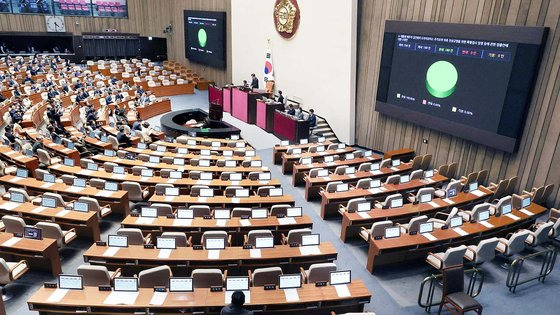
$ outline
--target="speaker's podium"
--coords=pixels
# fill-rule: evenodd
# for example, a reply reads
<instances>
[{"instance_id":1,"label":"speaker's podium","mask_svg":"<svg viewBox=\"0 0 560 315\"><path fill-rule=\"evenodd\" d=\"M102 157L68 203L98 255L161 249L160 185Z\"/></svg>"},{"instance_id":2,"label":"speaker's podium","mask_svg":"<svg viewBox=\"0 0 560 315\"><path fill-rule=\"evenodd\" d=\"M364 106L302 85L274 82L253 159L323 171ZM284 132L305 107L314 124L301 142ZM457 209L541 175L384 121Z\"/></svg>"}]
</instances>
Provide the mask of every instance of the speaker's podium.
<instances>
[{"instance_id":1,"label":"speaker's podium","mask_svg":"<svg viewBox=\"0 0 560 315\"><path fill-rule=\"evenodd\" d=\"M215 103L210 103L209 110L209 115L208 115L210 120L219 121L221 121L223 117L223 106L219 104Z\"/></svg>"},{"instance_id":2,"label":"speaker's podium","mask_svg":"<svg viewBox=\"0 0 560 315\"><path fill-rule=\"evenodd\" d=\"M232 116L245 122L252 124L256 124L257 110L257 100L264 96L269 97L270 94L266 91L241 87L236 87L232 89L232 97L231 112Z\"/></svg>"}]
</instances>

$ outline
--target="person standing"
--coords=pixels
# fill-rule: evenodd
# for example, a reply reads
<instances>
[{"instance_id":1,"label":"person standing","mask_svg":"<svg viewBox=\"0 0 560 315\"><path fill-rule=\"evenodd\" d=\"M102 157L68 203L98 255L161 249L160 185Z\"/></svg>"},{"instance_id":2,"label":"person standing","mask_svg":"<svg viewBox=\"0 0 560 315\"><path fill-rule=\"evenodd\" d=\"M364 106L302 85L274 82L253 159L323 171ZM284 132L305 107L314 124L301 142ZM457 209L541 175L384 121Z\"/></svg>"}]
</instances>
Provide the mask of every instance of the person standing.
<instances>
[{"instance_id":1,"label":"person standing","mask_svg":"<svg viewBox=\"0 0 560 315\"><path fill-rule=\"evenodd\" d=\"M259 82L255 74L253 74L255 73L251 74L251 88L254 89L258 89L259 87Z\"/></svg>"}]
</instances>

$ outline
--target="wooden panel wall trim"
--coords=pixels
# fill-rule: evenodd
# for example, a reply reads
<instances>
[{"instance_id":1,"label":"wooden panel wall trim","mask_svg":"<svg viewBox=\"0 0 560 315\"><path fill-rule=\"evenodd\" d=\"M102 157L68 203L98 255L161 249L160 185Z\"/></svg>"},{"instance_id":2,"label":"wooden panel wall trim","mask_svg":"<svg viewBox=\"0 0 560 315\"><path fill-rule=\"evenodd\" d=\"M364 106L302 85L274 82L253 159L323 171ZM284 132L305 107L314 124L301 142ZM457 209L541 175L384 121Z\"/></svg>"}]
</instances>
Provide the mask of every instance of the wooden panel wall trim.
<instances>
[{"instance_id":1,"label":"wooden panel wall trim","mask_svg":"<svg viewBox=\"0 0 560 315\"><path fill-rule=\"evenodd\" d=\"M389 150L401 147L412 147L420 154L433 154L433 166L454 162L459 162L459 174L466 174L474 170L488 169L490 182L519 175L518 191L553 182L556 186L549 200L549 204L556 207L560 205L560 95L560 1L542 0L360 0L359 23L356 114L356 144L382 150ZM530 108L527 114L527 120L518 152L510 154L377 113L375 107L378 73L385 20L397 20L508 25L545 26L550 28L549 36ZM423 144L422 139L427 139L429 144Z\"/></svg>"}]
</instances>

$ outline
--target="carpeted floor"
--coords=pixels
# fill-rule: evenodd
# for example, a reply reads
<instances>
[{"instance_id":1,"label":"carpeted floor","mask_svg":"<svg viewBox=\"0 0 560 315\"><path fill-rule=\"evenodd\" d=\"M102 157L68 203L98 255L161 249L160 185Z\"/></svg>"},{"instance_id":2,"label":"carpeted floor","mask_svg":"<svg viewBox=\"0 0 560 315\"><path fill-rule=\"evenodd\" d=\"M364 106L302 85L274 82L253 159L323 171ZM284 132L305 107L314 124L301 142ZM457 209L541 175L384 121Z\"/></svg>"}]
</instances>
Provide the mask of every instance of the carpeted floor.
<instances>
[{"instance_id":1,"label":"carpeted floor","mask_svg":"<svg viewBox=\"0 0 560 315\"><path fill-rule=\"evenodd\" d=\"M273 177L281 180L284 193L293 195L297 205L303 207L305 213L313 219L313 230L321 234L321 242L332 242L338 250L338 259L336 263L339 269L352 269L352 279L363 279L373 294L371 303L366 306L366 310L374 311L378 314L423 314L424 310L418 306L418 295L421 281L435 271L422 262L411 264L378 269L373 276L364 268L367 257L367 244L363 241L356 241L345 244L340 241L340 220L336 219L326 221L321 219L319 202L306 202L304 198L304 188L291 186L291 177L282 175L280 167L272 164L272 147L280 141L256 126L246 124L225 113L224 120L234 125L242 130L242 137L249 141L263 159L263 165L270 167ZM555 298L560 288L560 275L557 269L542 283L534 282L521 286L515 294L509 292L506 286L507 271L498 267L504 260L497 258L481 267L485 275L485 282L481 293L477 299L484 307L484 314L557 314L560 307L560 299ZM7 290L14 297L6 303L8 315L35 314L28 310L26 301L44 282L54 280L49 275L37 272L29 272L14 284L7 286ZM83 261L82 253L92 244L81 240L77 240L61 251L63 272L72 274ZM197 107L208 110L207 92L198 92L193 95L184 95L172 97L172 110L177 110ZM106 239L108 234L119 228L121 218L113 218L108 220L103 220L101 227L102 239ZM540 265L535 262L523 266L528 273L539 272ZM159 125L159 117L154 117L148 121L153 125Z\"/></svg>"}]
</instances>

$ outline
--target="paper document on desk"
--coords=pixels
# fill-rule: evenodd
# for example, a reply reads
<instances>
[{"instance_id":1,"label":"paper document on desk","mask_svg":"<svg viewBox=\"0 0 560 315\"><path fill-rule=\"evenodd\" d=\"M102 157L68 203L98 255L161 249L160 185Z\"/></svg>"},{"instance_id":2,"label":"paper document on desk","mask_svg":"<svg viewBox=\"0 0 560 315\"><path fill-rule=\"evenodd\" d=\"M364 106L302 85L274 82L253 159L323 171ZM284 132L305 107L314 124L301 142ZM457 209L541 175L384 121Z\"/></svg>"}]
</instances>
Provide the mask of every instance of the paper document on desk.
<instances>
[{"instance_id":1,"label":"paper document on desk","mask_svg":"<svg viewBox=\"0 0 560 315\"><path fill-rule=\"evenodd\" d=\"M299 247L301 255L303 256L310 255L317 255L321 254L321 252L318 246L302 246L300 247Z\"/></svg>"},{"instance_id":2,"label":"paper document on desk","mask_svg":"<svg viewBox=\"0 0 560 315\"><path fill-rule=\"evenodd\" d=\"M251 220L245 219L240 219L239 221L241 225L241 226L246 227L246 226L250 226L252 225L250 221Z\"/></svg>"},{"instance_id":3,"label":"paper document on desk","mask_svg":"<svg viewBox=\"0 0 560 315\"><path fill-rule=\"evenodd\" d=\"M16 208L21 205L22 205L21 203L11 202L6 202L0 206L0 208L10 211Z\"/></svg>"},{"instance_id":4,"label":"paper document on desk","mask_svg":"<svg viewBox=\"0 0 560 315\"><path fill-rule=\"evenodd\" d=\"M23 238L13 237L3 243L2 244L1 246L6 247L10 247L14 245L22 239Z\"/></svg>"},{"instance_id":5,"label":"paper document on desk","mask_svg":"<svg viewBox=\"0 0 560 315\"><path fill-rule=\"evenodd\" d=\"M164 200L167 202L172 202L174 200L175 196L164 196Z\"/></svg>"},{"instance_id":6,"label":"paper document on desk","mask_svg":"<svg viewBox=\"0 0 560 315\"><path fill-rule=\"evenodd\" d=\"M149 303L151 305L163 305L164 302L167 296L167 292L156 292L158 291L154 292L152 297Z\"/></svg>"},{"instance_id":7,"label":"paper document on desk","mask_svg":"<svg viewBox=\"0 0 560 315\"><path fill-rule=\"evenodd\" d=\"M347 285L346 284L343 284L339 285L334 285L335 288L337 293L338 297L342 298L351 296L351 294Z\"/></svg>"},{"instance_id":8,"label":"paper document on desk","mask_svg":"<svg viewBox=\"0 0 560 315\"><path fill-rule=\"evenodd\" d=\"M112 196L113 192L114 191L109 191L103 190L99 192L94 196L101 197L108 197Z\"/></svg>"},{"instance_id":9,"label":"paper document on desk","mask_svg":"<svg viewBox=\"0 0 560 315\"><path fill-rule=\"evenodd\" d=\"M132 292L116 291L112 291L108 296L103 303L103 304L114 305L134 305L139 293L138 291Z\"/></svg>"},{"instance_id":10,"label":"paper document on desk","mask_svg":"<svg viewBox=\"0 0 560 315\"><path fill-rule=\"evenodd\" d=\"M171 183L175 183L177 179L169 179L168 178L167 183L173 184Z\"/></svg>"},{"instance_id":11,"label":"paper document on desk","mask_svg":"<svg viewBox=\"0 0 560 315\"><path fill-rule=\"evenodd\" d=\"M325 177L320 177L321 179L326 181L330 180L330 177L328 176L323 176Z\"/></svg>"},{"instance_id":12,"label":"paper document on desk","mask_svg":"<svg viewBox=\"0 0 560 315\"><path fill-rule=\"evenodd\" d=\"M102 256L107 257L112 257L118 252L119 248L120 247L108 247L104 253L103 252Z\"/></svg>"},{"instance_id":13,"label":"paper document on desk","mask_svg":"<svg viewBox=\"0 0 560 315\"><path fill-rule=\"evenodd\" d=\"M219 259L220 254L220 250L208 250L208 259Z\"/></svg>"},{"instance_id":14,"label":"paper document on desk","mask_svg":"<svg viewBox=\"0 0 560 315\"><path fill-rule=\"evenodd\" d=\"M399 168L395 167L394 167L389 168L393 171L399 171Z\"/></svg>"},{"instance_id":15,"label":"paper document on desk","mask_svg":"<svg viewBox=\"0 0 560 315\"><path fill-rule=\"evenodd\" d=\"M348 174L349 178L356 178L356 175L354 174L349 174L349 176Z\"/></svg>"},{"instance_id":16,"label":"paper document on desk","mask_svg":"<svg viewBox=\"0 0 560 315\"><path fill-rule=\"evenodd\" d=\"M41 206L40 206L36 208L31 211L33 213L39 213L45 210L46 209L48 208Z\"/></svg>"},{"instance_id":17,"label":"paper document on desk","mask_svg":"<svg viewBox=\"0 0 560 315\"><path fill-rule=\"evenodd\" d=\"M111 177L113 179L125 179L126 175L127 174L112 174Z\"/></svg>"},{"instance_id":18,"label":"paper document on desk","mask_svg":"<svg viewBox=\"0 0 560 315\"><path fill-rule=\"evenodd\" d=\"M83 187L71 186L69 187L65 190L65 191L73 193L77 193L82 191L84 189Z\"/></svg>"},{"instance_id":19,"label":"paper document on desk","mask_svg":"<svg viewBox=\"0 0 560 315\"><path fill-rule=\"evenodd\" d=\"M7 181L14 183L19 181L25 178L22 177L14 177L10 179Z\"/></svg>"},{"instance_id":20,"label":"paper document on desk","mask_svg":"<svg viewBox=\"0 0 560 315\"><path fill-rule=\"evenodd\" d=\"M443 201L449 204L455 204L455 203L454 201L447 198L442 199Z\"/></svg>"},{"instance_id":21,"label":"paper document on desk","mask_svg":"<svg viewBox=\"0 0 560 315\"><path fill-rule=\"evenodd\" d=\"M231 202L234 203L240 203L240 198L233 197L232 199L231 197Z\"/></svg>"},{"instance_id":22,"label":"paper document on desk","mask_svg":"<svg viewBox=\"0 0 560 315\"><path fill-rule=\"evenodd\" d=\"M40 187L44 189L49 188L55 184L56 183L45 183L40 186Z\"/></svg>"},{"instance_id":23,"label":"paper document on desk","mask_svg":"<svg viewBox=\"0 0 560 315\"><path fill-rule=\"evenodd\" d=\"M366 212L357 212L357 213L360 217L364 219L368 219L372 217Z\"/></svg>"},{"instance_id":24,"label":"paper document on desk","mask_svg":"<svg viewBox=\"0 0 560 315\"><path fill-rule=\"evenodd\" d=\"M479 197L481 197L485 195L485 193L477 189L478 190L474 190L470 192L470 193L475 195Z\"/></svg>"},{"instance_id":25,"label":"paper document on desk","mask_svg":"<svg viewBox=\"0 0 560 315\"><path fill-rule=\"evenodd\" d=\"M196 184L199 185L209 185L211 184L211 180L197 180Z\"/></svg>"},{"instance_id":26,"label":"paper document on desk","mask_svg":"<svg viewBox=\"0 0 560 315\"><path fill-rule=\"evenodd\" d=\"M82 170L78 172L78 174L83 175L90 175L94 172L90 170Z\"/></svg>"},{"instance_id":27,"label":"paper document on desk","mask_svg":"<svg viewBox=\"0 0 560 315\"><path fill-rule=\"evenodd\" d=\"M297 290L298 289L292 288L294 289L286 289L284 290L285 296L287 302L295 302L300 300L299 297Z\"/></svg>"},{"instance_id":28,"label":"paper document on desk","mask_svg":"<svg viewBox=\"0 0 560 315\"><path fill-rule=\"evenodd\" d=\"M481 222L477 222L484 226L488 228L491 228L495 226L490 223L486 221L479 221Z\"/></svg>"},{"instance_id":29,"label":"paper document on desk","mask_svg":"<svg viewBox=\"0 0 560 315\"><path fill-rule=\"evenodd\" d=\"M420 234L429 240L429 241L433 241L437 240L437 238L431 234L429 233L422 233Z\"/></svg>"},{"instance_id":30,"label":"paper document on desk","mask_svg":"<svg viewBox=\"0 0 560 315\"><path fill-rule=\"evenodd\" d=\"M259 180L259 184L261 184L265 185L269 183L269 181L267 180ZM231 184L234 185L239 185L239 182L236 183L238 184Z\"/></svg>"},{"instance_id":31,"label":"paper document on desk","mask_svg":"<svg viewBox=\"0 0 560 315\"><path fill-rule=\"evenodd\" d=\"M250 249L250 257L253 258L261 258L261 249Z\"/></svg>"},{"instance_id":32,"label":"paper document on desk","mask_svg":"<svg viewBox=\"0 0 560 315\"><path fill-rule=\"evenodd\" d=\"M137 224L152 224L154 222L155 218L147 217L138 217L135 222Z\"/></svg>"},{"instance_id":33,"label":"paper document on desk","mask_svg":"<svg viewBox=\"0 0 560 315\"><path fill-rule=\"evenodd\" d=\"M382 192L382 190L378 188L371 188L367 190L372 194L378 194Z\"/></svg>"},{"instance_id":34,"label":"paper document on desk","mask_svg":"<svg viewBox=\"0 0 560 315\"><path fill-rule=\"evenodd\" d=\"M464 236L469 234L463 230L462 229L457 227L458 228L453 228L454 231L461 236Z\"/></svg>"},{"instance_id":35,"label":"paper document on desk","mask_svg":"<svg viewBox=\"0 0 560 315\"><path fill-rule=\"evenodd\" d=\"M173 224L173 226L191 226L192 224L192 219L174 219Z\"/></svg>"},{"instance_id":36,"label":"paper document on desk","mask_svg":"<svg viewBox=\"0 0 560 315\"><path fill-rule=\"evenodd\" d=\"M226 219L216 219L216 226L225 227L226 225Z\"/></svg>"},{"instance_id":37,"label":"paper document on desk","mask_svg":"<svg viewBox=\"0 0 560 315\"><path fill-rule=\"evenodd\" d=\"M521 219L519 218L521 217L516 216L511 213L506 214L505 216L510 218L516 221Z\"/></svg>"},{"instance_id":38,"label":"paper document on desk","mask_svg":"<svg viewBox=\"0 0 560 315\"><path fill-rule=\"evenodd\" d=\"M325 165L328 166L333 166L337 164L334 162L326 162Z\"/></svg>"},{"instance_id":39,"label":"paper document on desk","mask_svg":"<svg viewBox=\"0 0 560 315\"><path fill-rule=\"evenodd\" d=\"M169 258L172 251L171 249L160 249L158 254L158 258L162 259L166 259Z\"/></svg>"},{"instance_id":40,"label":"paper document on desk","mask_svg":"<svg viewBox=\"0 0 560 315\"><path fill-rule=\"evenodd\" d=\"M225 294L225 304L230 304L232 295L235 291L226 291ZM250 291L248 290L243 290L242 292L244 293L245 297L245 303L250 303Z\"/></svg>"},{"instance_id":41,"label":"paper document on desk","mask_svg":"<svg viewBox=\"0 0 560 315\"><path fill-rule=\"evenodd\" d=\"M534 214L526 209L522 209L519 211L529 216L533 216Z\"/></svg>"},{"instance_id":42,"label":"paper document on desk","mask_svg":"<svg viewBox=\"0 0 560 315\"><path fill-rule=\"evenodd\" d=\"M68 292L70 290L66 289L60 289L58 288L48 297L47 302L50 303L57 303L61 301Z\"/></svg>"},{"instance_id":43,"label":"paper document on desk","mask_svg":"<svg viewBox=\"0 0 560 315\"><path fill-rule=\"evenodd\" d=\"M435 203L437 202L431 201L427 203L432 207L436 208L439 207L439 204Z\"/></svg>"},{"instance_id":44,"label":"paper document on desk","mask_svg":"<svg viewBox=\"0 0 560 315\"><path fill-rule=\"evenodd\" d=\"M373 171L371 171L369 172L373 175L380 175L383 173L381 171L377 170Z\"/></svg>"},{"instance_id":45,"label":"paper document on desk","mask_svg":"<svg viewBox=\"0 0 560 315\"><path fill-rule=\"evenodd\" d=\"M240 185L240 181L230 181L230 185L236 186Z\"/></svg>"},{"instance_id":46,"label":"paper document on desk","mask_svg":"<svg viewBox=\"0 0 560 315\"><path fill-rule=\"evenodd\" d=\"M207 202L207 197L198 197L197 201L198 203L202 203Z\"/></svg>"},{"instance_id":47,"label":"paper document on desk","mask_svg":"<svg viewBox=\"0 0 560 315\"><path fill-rule=\"evenodd\" d=\"M58 216L62 217L68 214L69 212L70 214L70 210L62 210L60 211L55 215Z\"/></svg>"},{"instance_id":48,"label":"paper document on desk","mask_svg":"<svg viewBox=\"0 0 560 315\"><path fill-rule=\"evenodd\" d=\"M277 218L279 224L281 225L285 225L296 224L296 222L295 218L291 217L285 217L283 218Z\"/></svg>"}]
</instances>

